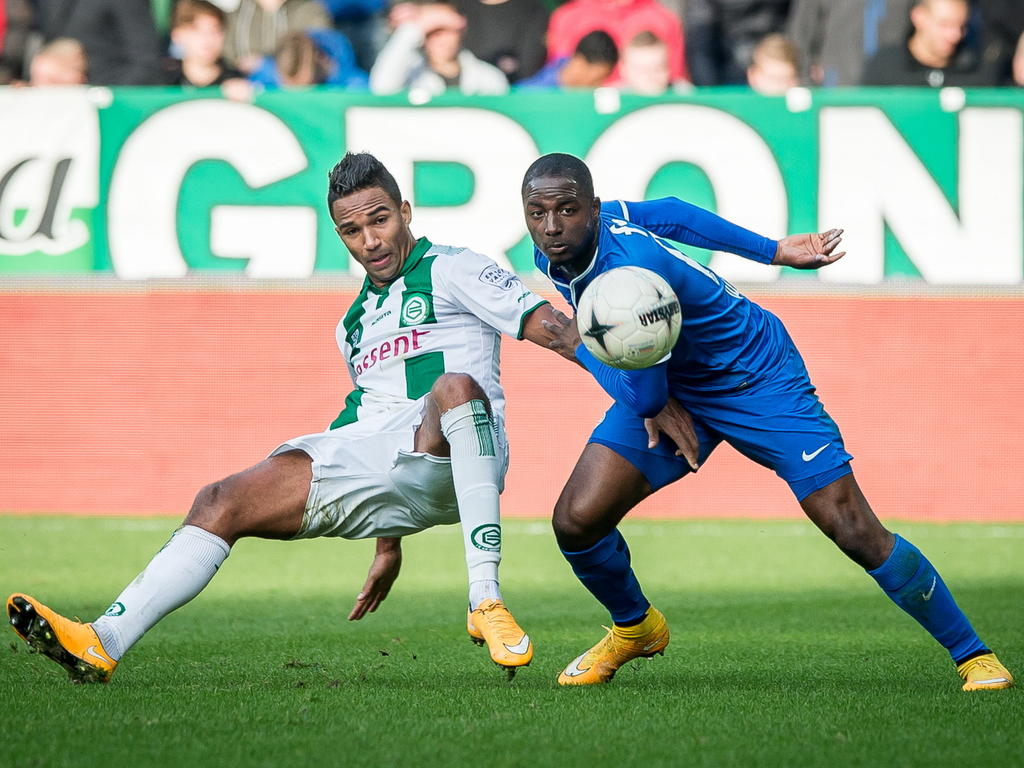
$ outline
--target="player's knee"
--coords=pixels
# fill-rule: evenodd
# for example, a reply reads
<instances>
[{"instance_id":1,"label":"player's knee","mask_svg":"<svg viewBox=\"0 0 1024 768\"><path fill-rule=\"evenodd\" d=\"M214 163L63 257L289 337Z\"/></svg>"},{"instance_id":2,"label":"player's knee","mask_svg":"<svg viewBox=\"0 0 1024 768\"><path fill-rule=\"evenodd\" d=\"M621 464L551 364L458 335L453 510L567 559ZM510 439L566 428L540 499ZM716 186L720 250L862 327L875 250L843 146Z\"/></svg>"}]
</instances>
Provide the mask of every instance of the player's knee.
<instances>
[{"instance_id":1,"label":"player's knee","mask_svg":"<svg viewBox=\"0 0 1024 768\"><path fill-rule=\"evenodd\" d=\"M239 510L232 500L231 485L230 480L226 479L204 486L197 494L190 510L184 522L188 525L194 525L224 538L235 538L237 533Z\"/></svg>"},{"instance_id":2,"label":"player's knee","mask_svg":"<svg viewBox=\"0 0 1024 768\"><path fill-rule=\"evenodd\" d=\"M444 373L436 380L431 390L431 396L436 401L442 412L474 399L487 400L486 395L478 382L470 375L466 373Z\"/></svg>"},{"instance_id":3,"label":"player's knee","mask_svg":"<svg viewBox=\"0 0 1024 768\"><path fill-rule=\"evenodd\" d=\"M558 545L564 551L577 552L587 549L592 546L601 538L602 534L591 522L591 518L584 506L572 498L568 499L561 498L556 505L552 520L552 525Z\"/></svg>"}]
</instances>

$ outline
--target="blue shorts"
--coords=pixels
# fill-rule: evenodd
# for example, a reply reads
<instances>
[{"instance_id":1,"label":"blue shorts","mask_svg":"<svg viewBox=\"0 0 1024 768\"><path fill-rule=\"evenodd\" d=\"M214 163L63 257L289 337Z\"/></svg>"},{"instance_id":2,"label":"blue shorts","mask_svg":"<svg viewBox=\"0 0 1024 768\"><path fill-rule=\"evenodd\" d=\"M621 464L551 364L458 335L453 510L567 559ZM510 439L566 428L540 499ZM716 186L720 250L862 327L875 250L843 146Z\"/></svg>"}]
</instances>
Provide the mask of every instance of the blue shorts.
<instances>
[{"instance_id":1,"label":"blue shorts","mask_svg":"<svg viewBox=\"0 0 1024 768\"><path fill-rule=\"evenodd\" d=\"M773 471L789 484L798 501L852 471L849 464L852 457L845 449L840 431L819 400L798 352L793 346L790 361L770 378L757 382L748 389L726 394L702 395L692 392L671 393L691 414L699 443L698 463L702 465L717 445L724 440L743 455ZM655 490L675 481L691 471L684 458L675 456L676 445L665 435L654 449L647 449L647 435L642 419L615 402L592 434L589 441L607 446L637 467Z\"/></svg>"}]
</instances>

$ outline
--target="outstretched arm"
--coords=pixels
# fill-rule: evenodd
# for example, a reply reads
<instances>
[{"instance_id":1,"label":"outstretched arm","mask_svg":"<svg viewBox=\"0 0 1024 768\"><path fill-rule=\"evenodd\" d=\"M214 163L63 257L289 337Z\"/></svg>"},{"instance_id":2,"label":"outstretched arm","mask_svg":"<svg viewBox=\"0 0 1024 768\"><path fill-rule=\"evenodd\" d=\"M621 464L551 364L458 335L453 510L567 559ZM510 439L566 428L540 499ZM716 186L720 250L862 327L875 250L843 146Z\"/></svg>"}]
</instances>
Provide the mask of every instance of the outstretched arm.
<instances>
[{"instance_id":1,"label":"outstretched arm","mask_svg":"<svg viewBox=\"0 0 1024 768\"><path fill-rule=\"evenodd\" d=\"M575 329L575 322L559 310L548 303L537 308L528 316L523 328L522 338L547 349L551 349L572 362L582 365L576 358L574 350L579 341L578 336L574 345L571 338L565 337L565 330L570 324Z\"/></svg>"},{"instance_id":2,"label":"outstretched arm","mask_svg":"<svg viewBox=\"0 0 1024 768\"><path fill-rule=\"evenodd\" d=\"M354 605L348 617L349 620L359 620L369 612L375 612L381 603L387 596L399 573L402 557L400 538L378 538L375 557L370 567L366 582L357 597Z\"/></svg>"},{"instance_id":3,"label":"outstretched arm","mask_svg":"<svg viewBox=\"0 0 1024 768\"><path fill-rule=\"evenodd\" d=\"M674 197L668 197L646 202L607 202L603 209L612 216L618 216L638 224L656 234L686 245L730 252L758 262L804 269L815 269L834 262L843 256L845 252L835 252L841 240L842 229L832 229L825 232L793 235L777 241L754 233L702 208Z\"/></svg>"}]
</instances>

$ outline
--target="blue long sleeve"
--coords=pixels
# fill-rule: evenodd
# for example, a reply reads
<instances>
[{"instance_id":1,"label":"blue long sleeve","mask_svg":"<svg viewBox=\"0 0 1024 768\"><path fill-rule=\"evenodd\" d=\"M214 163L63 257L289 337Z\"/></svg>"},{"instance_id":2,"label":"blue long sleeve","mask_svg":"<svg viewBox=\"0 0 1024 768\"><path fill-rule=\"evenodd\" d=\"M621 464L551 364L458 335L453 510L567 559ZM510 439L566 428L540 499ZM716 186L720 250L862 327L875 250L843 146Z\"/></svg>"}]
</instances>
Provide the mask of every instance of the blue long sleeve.
<instances>
[{"instance_id":1,"label":"blue long sleeve","mask_svg":"<svg viewBox=\"0 0 1024 768\"><path fill-rule=\"evenodd\" d=\"M658 414L666 404L668 396L667 361L647 368L628 370L617 369L601 362L581 343L575 350L576 357L595 378L604 390L614 399L642 418L652 418Z\"/></svg>"},{"instance_id":2,"label":"blue long sleeve","mask_svg":"<svg viewBox=\"0 0 1024 768\"><path fill-rule=\"evenodd\" d=\"M714 250L727 251L761 263L770 264L776 254L777 241L764 237L732 223L707 210L673 197L668 197L644 202L609 201L601 207L610 215L622 217L643 227L660 236L688 245Z\"/></svg>"}]
</instances>

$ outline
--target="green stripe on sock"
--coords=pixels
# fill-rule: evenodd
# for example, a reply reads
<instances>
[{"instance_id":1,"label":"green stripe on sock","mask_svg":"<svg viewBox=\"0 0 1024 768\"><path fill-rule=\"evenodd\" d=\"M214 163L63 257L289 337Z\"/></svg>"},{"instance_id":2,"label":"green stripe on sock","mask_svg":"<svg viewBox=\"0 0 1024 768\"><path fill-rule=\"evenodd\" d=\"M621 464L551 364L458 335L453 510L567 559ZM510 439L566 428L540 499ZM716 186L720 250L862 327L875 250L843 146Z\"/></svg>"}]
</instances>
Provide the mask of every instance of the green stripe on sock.
<instances>
[{"instance_id":1,"label":"green stripe on sock","mask_svg":"<svg viewBox=\"0 0 1024 768\"><path fill-rule=\"evenodd\" d=\"M476 433L481 456L496 456L491 420L487 413L486 407L482 401L473 399L470 403L473 415L474 426Z\"/></svg>"}]
</instances>

